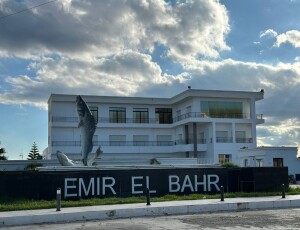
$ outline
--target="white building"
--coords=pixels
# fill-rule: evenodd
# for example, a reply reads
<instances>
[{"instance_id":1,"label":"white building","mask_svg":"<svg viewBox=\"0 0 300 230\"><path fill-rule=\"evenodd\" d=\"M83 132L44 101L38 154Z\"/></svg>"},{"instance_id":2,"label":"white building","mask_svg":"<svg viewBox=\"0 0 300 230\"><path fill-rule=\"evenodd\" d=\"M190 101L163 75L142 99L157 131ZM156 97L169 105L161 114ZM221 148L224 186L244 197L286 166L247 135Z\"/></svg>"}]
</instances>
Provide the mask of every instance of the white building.
<instances>
[{"instance_id":1,"label":"white building","mask_svg":"<svg viewBox=\"0 0 300 230\"><path fill-rule=\"evenodd\" d=\"M241 149L239 155L240 160L239 165L243 167L279 167L288 166L289 170L289 175L293 174L294 175L298 174L300 177L300 160L298 157L297 159L298 147L279 147L263 146L258 148L250 149Z\"/></svg>"},{"instance_id":2,"label":"white building","mask_svg":"<svg viewBox=\"0 0 300 230\"><path fill-rule=\"evenodd\" d=\"M97 146L101 145L103 152L103 159L121 159L150 160L154 158L194 158L197 163L214 164L225 161L240 162L239 149L244 148L252 149L256 147L256 126L265 122L262 115L256 113L255 103L264 98L264 92L224 91L189 89L170 98L123 97L103 96L82 96L98 121L97 127L94 137L94 152ZM81 153L80 131L78 127L78 118L76 104L76 95L69 95L51 94L48 103L49 110L48 146L49 158L56 158L55 154L57 150L64 152L70 159L80 159Z\"/></svg>"}]
</instances>

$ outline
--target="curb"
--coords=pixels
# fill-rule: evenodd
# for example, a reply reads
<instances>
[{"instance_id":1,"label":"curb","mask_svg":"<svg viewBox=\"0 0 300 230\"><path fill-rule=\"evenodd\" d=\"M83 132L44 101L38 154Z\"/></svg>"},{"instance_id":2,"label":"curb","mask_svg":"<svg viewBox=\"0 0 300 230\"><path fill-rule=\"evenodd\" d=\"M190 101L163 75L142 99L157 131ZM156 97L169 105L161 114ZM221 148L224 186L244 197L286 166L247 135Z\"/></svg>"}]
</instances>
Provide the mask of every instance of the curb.
<instances>
[{"instance_id":1,"label":"curb","mask_svg":"<svg viewBox=\"0 0 300 230\"><path fill-rule=\"evenodd\" d=\"M171 215L179 215L201 213L227 211L236 211L262 209L287 208L293 208L300 207L300 196L290 196L285 199L277 197L266 197L265 200L252 198L248 199L227 198L225 201L215 200L217 199L201 201L203 200L187 201L161 202L154 202L149 206L140 203L138 204L112 205L69 208L64 208L58 212L53 209L21 211L5 212L0 212L0 227L37 224L48 223L55 223L70 222L92 220L106 220L120 218L145 217Z\"/></svg>"}]
</instances>

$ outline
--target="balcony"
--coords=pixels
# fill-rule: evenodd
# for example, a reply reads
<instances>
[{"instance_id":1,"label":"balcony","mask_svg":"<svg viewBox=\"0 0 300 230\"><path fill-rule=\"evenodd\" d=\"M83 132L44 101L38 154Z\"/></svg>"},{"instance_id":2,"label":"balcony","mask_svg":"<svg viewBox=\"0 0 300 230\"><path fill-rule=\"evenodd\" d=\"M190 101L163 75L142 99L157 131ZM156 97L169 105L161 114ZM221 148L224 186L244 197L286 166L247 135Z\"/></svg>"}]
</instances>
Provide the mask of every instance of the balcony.
<instances>
[{"instance_id":1,"label":"balcony","mask_svg":"<svg viewBox=\"0 0 300 230\"><path fill-rule=\"evenodd\" d=\"M157 119L153 118L141 119L131 118L127 118L119 119L114 121L107 117L107 118L102 117L98 117L98 123L110 123L114 124L119 123L141 124L171 124L169 123L159 123L159 121ZM77 117L69 117L57 116L53 116L51 120L53 122L72 123L77 123L79 122L79 118Z\"/></svg>"},{"instance_id":2,"label":"balcony","mask_svg":"<svg viewBox=\"0 0 300 230\"><path fill-rule=\"evenodd\" d=\"M251 119L250 114L246 113L207 113L195 112L191 112L179 116L174 118L166 123L160 123L158 119L152 118L143 119L129 118L120 119L116 121L112 121L109 117L98 117L98 123L109 123L114 124L118 123L141 124L172 124L186 119L193 118L212 118L233 119ZM51 119L52 122L56 122L68 124L69 123L78 123L80 118L76 117L54 116ZM260 121L263 121L263 114L256 114L256 119Z\"/></svg>"},{"instance_id":3,"label":"balcony","mask_svg":"<svg viewBox=\"0 0 300 230\"><path fill-rule=\"evenodd\" d=\"M253 138L236 138L236 143L253 143Z\"/></svg>"},{"instance_id":4,"label":"balcony","mask_svg":"<svg viewBox=\"0 0 300 230\"><path fill-rule=\"evenodd\" d=\"M175 142L171 141L93 141L93 145L96 146L173 146ZM69 147L67 146L74 147L80 147L81 145L81 141L52 141L52 146L62 146Z\"/></svg>"},{"instance_id":5,"label":"balcony","mask_svg":"<svg viewBox=\"0 0 300 230\"><path fill-rule=\"evenodd\" d=\"M216 137L216 143L232 143L233 142L233 138L231 137Z\"/></svg>"},{"instance_id":6,"label":"balcony","mask_svg":"<svg viewBox=\"0 0 300 230\"><path fill-rule=\"evenodd\" d=\"M173 123L190 118L220 118L237 119L250 119L250 114L246 113L211 113L193 112L189 112L191 113L187 113L174 118L173 119ZM263 114L259 115L262 116L262 115Z\"/></svg>"},{"instance_id":7,"label":"balcony","mask_svg":"<svg viewBox=\"0 0 300 230\"><path fill-rule=\"evenodd\" d=\"M194 140L192 139L190 139L186 140L182 139L180 140L175 140L174 143L176 145L186 145L187 143L185 142L189 142L188 143L189 144L194 144ZM197 139L197 144L206 144L206 139Z\"/></svg>"},{"instance_id":8,"label":"balcony","mask_svg":"<svg viewBox=\"0 0 300 230\"><path fill-rule=\"evenodd\" d=\"M142 146L166 146L183 145L187 145L185 140L176 140L174 141L93 141L93 145L96 146L137 146L141 147ZM80 147L81 145L81 141L52 141L52 146L56 146L75 147ZM206 139L198 139L196 144L206 144ZM188 143L189 144L193 144L193 140L189 138Z\"/></svg>"}]
</instances>

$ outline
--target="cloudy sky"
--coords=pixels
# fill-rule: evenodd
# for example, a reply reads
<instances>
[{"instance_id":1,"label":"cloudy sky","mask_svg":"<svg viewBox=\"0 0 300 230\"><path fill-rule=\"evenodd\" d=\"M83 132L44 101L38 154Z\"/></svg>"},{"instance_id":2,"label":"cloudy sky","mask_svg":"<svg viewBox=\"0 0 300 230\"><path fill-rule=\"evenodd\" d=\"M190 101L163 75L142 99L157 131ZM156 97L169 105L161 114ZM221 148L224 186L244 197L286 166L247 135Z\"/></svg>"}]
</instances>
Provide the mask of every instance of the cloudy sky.
<instances>
[{"instance_id":1,"label":"cloudy sky","mask_svg":"<svg viewBox=\"0 0 300 230\"><path fill-rule=\"evenodd\" d=\"M21 159L20 153L26 158L34 141L42 152L47 146L47 101L51 93L133 96L149 96L170 97L187 89L188 84L198 89L259 91L265 89L265 99L257 103L257 112L264 114L265 124L258 127L258 145L291 146L299 146L300 140L300 0L245 0L241 1L227 0L214 1L206 0L167 1L159 0L116 0L112 1L80 0L0 0L0 136L1 146L6 148L8 159Z\"/></svg>"}]
</instances>

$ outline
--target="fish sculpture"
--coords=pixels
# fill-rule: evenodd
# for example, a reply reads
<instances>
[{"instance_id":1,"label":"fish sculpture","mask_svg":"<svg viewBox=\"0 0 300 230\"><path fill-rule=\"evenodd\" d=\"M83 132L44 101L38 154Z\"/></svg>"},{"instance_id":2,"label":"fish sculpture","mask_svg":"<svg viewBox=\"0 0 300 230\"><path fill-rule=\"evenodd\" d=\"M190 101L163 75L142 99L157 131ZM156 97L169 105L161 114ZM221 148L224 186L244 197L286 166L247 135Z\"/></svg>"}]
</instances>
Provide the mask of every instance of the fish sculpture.
<instances>
[{"instance_id":1,"label":"fish sculpture","mask_svg":"<svg viewBox=\"0 0 300 230\"><path fill-rule=\"evenodd\" d=\"M78 127L80 128L81 136L81 141L82 151L81 149L82 159L83 165L87 166L87 161L89 153L92 151L93 147L93 136L95 132L97 124L97 123L89 108L86 103L82 98L81 96L77 96L76 100L77 110L79 118L79 122Z\"/></svg>"},{"instance_id":2,"label":"fish sculpture","mask_svg":"<svg viewBox=\"0 0 300 230\"><path fill-rule=\"evenodd\" d=\"M59 151L56 152L56 153L59 163L63 166L84 166L82 161L75 161L68 158L63 152ZM95 165L95 160L103 153L100 147L98 147L98 149L96 151L95 156L90 159L87 160L87 165L89 166L91 166Z\"/></svg>"}]
</instances>

